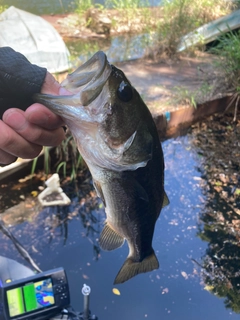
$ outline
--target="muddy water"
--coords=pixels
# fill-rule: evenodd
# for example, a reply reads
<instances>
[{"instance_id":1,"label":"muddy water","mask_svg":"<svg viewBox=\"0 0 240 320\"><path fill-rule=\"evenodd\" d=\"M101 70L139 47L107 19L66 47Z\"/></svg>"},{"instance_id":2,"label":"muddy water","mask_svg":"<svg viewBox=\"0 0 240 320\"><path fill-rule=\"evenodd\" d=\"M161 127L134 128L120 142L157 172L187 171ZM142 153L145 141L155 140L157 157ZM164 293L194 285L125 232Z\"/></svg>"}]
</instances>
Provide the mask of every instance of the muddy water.
<instances>
[{"instance_id":1,"label":"muddy water","mask_svg":"<svg viewBox=\"0 0 240 320\"><path fill-rule=\"evenodd\" d=\"M30 195L31 190L36 190L37 185L33 185L30 189L19 188L16 203L19 202L19 195L25 195L26 201L21 200L22 212L26 212L26 219L17 218L21 223L17 224L9 211L1 216L7 223L13 225L10 229L28 250L41 269L45 270L60 266L65 268L69 277L72 306L82 312L83 305L81 290L84 283L90 285L92 290L90 306L91 312L103 320L162 319L179 320L192 319L199 320L218 319L223 320L239 318L240 306L239 298L240 290L240 253L239 249L240 229L239 223L240 195L239 165L240 149L239 141L240 133L240 122L234 125L229 117L228 121L217 119L213 128L213 120L195 128L193 132L183 137L163 142L166 166L166 191L170 199L170 205L163 209L156 226L153 245L160 263L160 269L150 273L140 275L117 287L120 291L121 296L113 295L113 281L128 252L127 244L121 248L112 252L102 252L97 241L105 216L101 203L93 195L90 183L83 184L77 194L73 187L66 190L73 200L71 206L63 208L59 207L41 209L35 205L36 199ZM20 262L23 261L9 240L0 234L1 253ZM7 187L2 186L2 198Z\"/></svg>"}]
</instances>

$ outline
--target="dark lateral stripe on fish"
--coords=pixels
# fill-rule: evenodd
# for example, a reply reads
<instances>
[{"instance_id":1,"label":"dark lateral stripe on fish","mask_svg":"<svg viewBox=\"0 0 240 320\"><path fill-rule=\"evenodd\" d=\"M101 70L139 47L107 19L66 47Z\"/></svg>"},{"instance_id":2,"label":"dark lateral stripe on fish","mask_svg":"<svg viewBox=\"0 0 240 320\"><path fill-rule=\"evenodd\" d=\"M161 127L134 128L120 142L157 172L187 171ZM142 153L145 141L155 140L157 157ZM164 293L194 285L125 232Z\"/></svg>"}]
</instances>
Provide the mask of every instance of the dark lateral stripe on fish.
<instances>
[{"instance_id":1,"label":"dark lateral stripe on fish","mask_svg":"<svg viewBox=\"0 0 240 320\"><path fill-rule=\"evenodd\" d=\"M99 242L100 246L103 250L109 251L114 250L120 247L124 244L125 239L120 235L114 231L108 223L105 225L100 236Z\"/></svg>"},{"instance_id":2,"label":"dark lateral stripe on fish","mask_svg":"<svg viewBox=\"0 0 240 320\"><path fill-rule=\"evenodd\" d=\"M134 262L131 257L127 258L119 272L114 281L114 284L119 284L124 282L137 275L137 274L149 272L151 271L159 268L159 263L156 256L154 252L149 256L147 257L142 261L140 262Z\"/></svg>"}]
</instances>

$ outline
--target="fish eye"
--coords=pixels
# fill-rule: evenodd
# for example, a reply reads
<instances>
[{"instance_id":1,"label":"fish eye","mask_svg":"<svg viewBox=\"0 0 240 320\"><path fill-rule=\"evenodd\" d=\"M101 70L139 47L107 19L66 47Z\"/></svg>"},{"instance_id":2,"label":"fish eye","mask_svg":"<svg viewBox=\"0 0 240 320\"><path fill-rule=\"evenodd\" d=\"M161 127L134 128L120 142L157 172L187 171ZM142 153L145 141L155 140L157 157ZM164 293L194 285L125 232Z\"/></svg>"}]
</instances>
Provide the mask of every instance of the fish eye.
<instances>
[{"instance_id":1,"label":"fish eye","mask_svg":"<svg viewBox=\"0 0 240 320\"><path fill-rule=\"evenodd\" d=\"M123 81L122 81L119 86L117 90L117 94L120 100L124 102L127 102L131 100L133 96L132 87L127 83Z\"/></svg>"}]
</instances>

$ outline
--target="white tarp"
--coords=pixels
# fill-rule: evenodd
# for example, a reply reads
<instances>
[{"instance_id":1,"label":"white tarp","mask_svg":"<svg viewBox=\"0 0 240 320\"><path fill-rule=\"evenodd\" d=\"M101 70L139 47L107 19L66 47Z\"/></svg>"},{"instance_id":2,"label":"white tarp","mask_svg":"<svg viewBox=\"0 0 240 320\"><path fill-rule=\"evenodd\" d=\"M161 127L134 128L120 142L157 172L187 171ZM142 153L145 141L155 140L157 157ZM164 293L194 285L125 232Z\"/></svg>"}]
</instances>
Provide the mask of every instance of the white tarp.
<instances>
[{"instance_id":1,"label":"white tarp","mask_svg":"<svg viewBox=\"0 0 240 320\"><path fill-rule=\"evenodd\" d=\"M69 52L64 42L59 34L54 27L41 17L27 12L12 6L0 15L0 47L8 46L21 53L26 56L26 57L30 62L42 67L46 67L49 72L53 73L65 71L69 69Z\"/></svg>"}]
</instances>

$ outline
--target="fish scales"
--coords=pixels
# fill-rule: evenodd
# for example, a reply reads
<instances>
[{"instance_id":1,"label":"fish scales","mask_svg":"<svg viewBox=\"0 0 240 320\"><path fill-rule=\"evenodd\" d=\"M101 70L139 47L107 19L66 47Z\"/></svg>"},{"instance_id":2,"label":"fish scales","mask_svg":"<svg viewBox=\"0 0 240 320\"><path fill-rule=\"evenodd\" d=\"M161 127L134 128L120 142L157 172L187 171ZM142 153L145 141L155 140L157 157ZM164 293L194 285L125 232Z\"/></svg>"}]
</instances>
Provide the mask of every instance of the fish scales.
<instances>
[{"instance_id":1,"label":"fish scales","mask_svg":"<svg viewBox=\"0 0 240 320\"><path fill-rule=\"evenodd\" d=\"M151 271L160 267L152 246L152 241L156 222L163 206L167 205L169 201L164 190L164 162L162 149L155 124L149 110L136 90L131 84L122 71L109 63L105 54L99 50L93 57L67 77L62 84L74 94L69 96L55 96L39 94L34 95L35 101L43 104L55 113L61 116L71 131L80 152L88 166L93 178L93 182L98 196L102 199L106 213L106 220L99 241L101 248L109 251L114 250L122 246L126 239L129 249L129 254L114 281L115 284L122 283L139 274Z\"/></svg>"}]
</instances>

